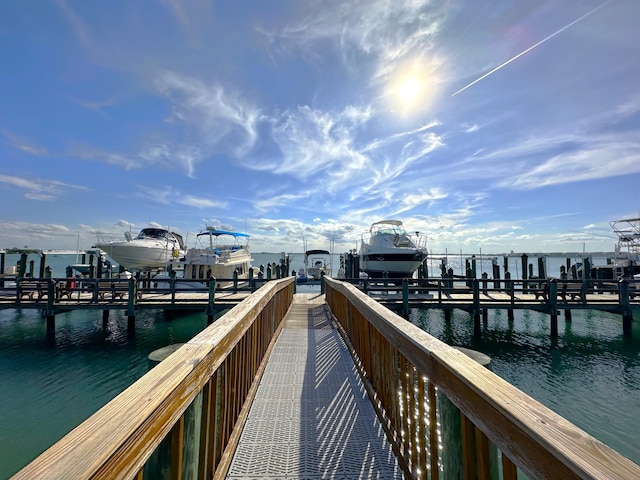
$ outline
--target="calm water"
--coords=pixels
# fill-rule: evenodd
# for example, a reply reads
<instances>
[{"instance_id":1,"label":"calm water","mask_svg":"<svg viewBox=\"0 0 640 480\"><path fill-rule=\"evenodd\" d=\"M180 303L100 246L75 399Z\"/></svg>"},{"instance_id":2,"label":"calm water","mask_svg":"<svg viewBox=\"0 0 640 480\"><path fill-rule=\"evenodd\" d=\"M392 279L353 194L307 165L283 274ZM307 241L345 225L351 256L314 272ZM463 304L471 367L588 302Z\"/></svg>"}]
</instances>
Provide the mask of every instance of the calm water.
<instances>
[{"instance_id":1,"label":"calm water","mask_svg":"<svg viewBox=\"0 0 640 480\"><path fill-rule=\"evenodd\" d=\"M204 314L190 314L167 320L161 312L143 312L136 317L136 337L127 336L127 319L123 311L112 311L106 332L102 327L101 312L70 312L56 316L56 337L50 342L45 337L45 323L37 311L0 310L0 479L9 477L149 370L147 354L168 344L186 342L207 325ZM640 464L640 329L636 312L632 339L623 338L620 315L574 311L572 323L565 323L560 316L560 338L555 344L549 340L549 317L535 312L515 312L515 321L509 322L505 311L491 312L481 340L472 340L473 326L468 314L455 310L452 322L445 322L442 313L437 311L411 310L410 320L421 328L452 345L465 346L492 356L491 370L594 436ZM76 259L57 257L48 260L56 276L64 276L64 267ZM279 261L279 255L254 254L255 266ZM302 265L303 256L292 255L291 267L296 270ZM8 255L7 266L16 261ZM551 276L558 273L550 268Z\"/></svg>"}]
</instances>

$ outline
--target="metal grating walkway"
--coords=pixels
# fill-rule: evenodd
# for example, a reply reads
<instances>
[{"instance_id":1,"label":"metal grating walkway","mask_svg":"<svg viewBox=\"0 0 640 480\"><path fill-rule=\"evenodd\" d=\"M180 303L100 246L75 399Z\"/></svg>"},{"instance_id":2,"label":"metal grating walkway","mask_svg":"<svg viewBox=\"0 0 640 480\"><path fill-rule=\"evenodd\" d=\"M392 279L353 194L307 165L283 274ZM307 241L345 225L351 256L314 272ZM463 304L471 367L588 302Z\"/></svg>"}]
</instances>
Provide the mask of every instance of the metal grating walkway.
<instances>
[{"instance_id":1,"label":"metal grating walkway","mask_svg":"<svg viewBox=\"0 0 640 480\"><path fill-rule=\"evenodd\" d=\"M226 479L402 479L403 475L359 377L349 353L340 335L333 325L331 316L321 294L296 294L284 327L275 345L260 383Z\"/></svg>"}]
</instances>

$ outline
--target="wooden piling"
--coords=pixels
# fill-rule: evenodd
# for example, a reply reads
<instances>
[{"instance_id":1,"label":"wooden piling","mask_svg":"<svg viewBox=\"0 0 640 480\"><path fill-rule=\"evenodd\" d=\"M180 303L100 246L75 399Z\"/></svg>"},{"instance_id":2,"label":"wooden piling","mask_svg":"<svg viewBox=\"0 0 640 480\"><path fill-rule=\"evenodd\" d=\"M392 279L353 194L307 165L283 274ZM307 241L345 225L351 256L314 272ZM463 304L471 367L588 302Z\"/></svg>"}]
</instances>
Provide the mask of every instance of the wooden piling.
<instances>
[{"instance_id":1,"label":"wooden piling","mask_svg":"<svg viewBox=\"0 0 640 480\"><path fill-rule=\"evenodd\" d=\"M405 318L409 318L409 301L408 299L409 295L408 280L403 278L402 283L402 289L403 307L403 311Z\"/></svg>"},{"instance_id":2,"label":"wooden piling","mask_svg":"<svg viewBox=\"0 0 640 480\"><path fill-rule=\"evenodd\" d=\"M39 268L39 278L45 278L46 259L46 255L43 251L41 254Z\"/></svg>"},{"instance_id":3,"label":"wooden piling","mask_svg":"<svg viewBox=\"0 0 640 480\"><path fill-rule=\"evenodd\" d=\"M550 334L552 339L558 339L558 327L557 304L557 281L554 279L549 282L549 297L548 297L550 316L551 330Z\"/></svg>"},{"instance_id":4,"label":"wooden piling","mask_svg":"<svg viewBox=\"0 0 640 480\"><path fill-rule=\"evenodd\" d=\"M511 275L509 271L505 271L505 289L506 287L510 296L510 303L513 305L515 301L514 283L511 280ZM513 321L514 319L514 311L512 307L507 310L507 319Z\"/></svg>"},{"instance_id":5,"label":"wooden piling","mask_svg":"<svg viewBox=\"0 0 640 480\"><path fill-rule=\"evenodd\" d=\"M474 333L474 337L478 338L482 337L481 336L480 313L479 300L480 291L478 279L473 279L472 283L473 295L473 311Z\"/></svg>"},{"instance_id":6,"label":"wooden piling","mask_svg":"<svg viewBox=\"0 0 640 480\"><path fill-rule=\"evenodd\" d=\"M625 279L621 279L618 284L619 290L619 301L622 312L623 330L623 336L631 336L632 328L632 312L630 307L629 288L629 282Z\"/></svg>"},{"instance_id":7,"label":"wooden piling","mask_svg":"<svg viewBox=\"0 0 640 480\"><path fill-rule=\"evenodd\" d=\"M128 293L127 312L128 324L127 322L128 334L130 336L135 336L135 304L137 297L137 280L133 277L129 279Z\"/></svg>"},{"instance_id":8,"label":"wooden piling","mask_svg":"<svg viewBox=\"0 0 640 480\"><path fill-rule=\"evenodd\" d=\"M214 320L215 310L215 298L216 280L214 277L210 277L209 282L209 296L207 310L207 325L212 324Z\"/></svg>"}]
</instances>

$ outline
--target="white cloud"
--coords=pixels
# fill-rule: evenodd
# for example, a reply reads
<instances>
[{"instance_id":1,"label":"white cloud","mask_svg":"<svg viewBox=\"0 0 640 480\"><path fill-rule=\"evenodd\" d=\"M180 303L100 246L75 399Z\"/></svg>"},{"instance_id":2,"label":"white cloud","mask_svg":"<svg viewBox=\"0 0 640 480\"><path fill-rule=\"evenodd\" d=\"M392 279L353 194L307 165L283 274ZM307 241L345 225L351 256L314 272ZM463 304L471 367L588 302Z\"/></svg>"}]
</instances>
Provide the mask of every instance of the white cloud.
<instances>
[{"instance_id":1,"label":"white cloud","mask_svg":"<svg viewBox=\"0 0 640 480\"><path fill-rule=\"evenodd\" d=\"M50 201L64 195L66 191L70 189L79 190L90 190L89 188L82 186L69 184L57 181L58 180L43 179L25 178L0 174L0 183L10 187L17 188L23 191L25 197L31 200Z\"/></svg>"}]
</instances>

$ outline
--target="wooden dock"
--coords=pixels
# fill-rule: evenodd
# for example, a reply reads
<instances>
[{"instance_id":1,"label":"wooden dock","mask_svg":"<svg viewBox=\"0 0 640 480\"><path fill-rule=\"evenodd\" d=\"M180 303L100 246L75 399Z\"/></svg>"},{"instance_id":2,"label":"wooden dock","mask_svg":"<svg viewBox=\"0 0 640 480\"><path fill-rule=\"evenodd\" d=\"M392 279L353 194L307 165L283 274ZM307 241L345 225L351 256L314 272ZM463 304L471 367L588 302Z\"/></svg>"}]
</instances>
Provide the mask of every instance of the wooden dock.
<instances>
[{"instance_id":1,"label":"wooden dock","mask_svg":"<svg viewBox=\"0 0 640 480\"><path fill-rule=\"evenodd\" d=\"M249 283L232 285L228 288L218 288L216 280L212 279L205 284L198 282L199 287L195 290L182 290L174 288L158 288L150 280L128 279L81 279L29 278L13 279L9 282L5 279L0 284L0 309L38 309L46 320L47 336L55 335L55 316L60 313L76 310L101 310L103 323L106 329L110 310L124 310L127 316L129 333L133 334L135 330L135 318L138 311L145 310L162 310L169 314L176 312L195 311L206 312L208 324L213 322L216 312L231 308L241 302L263 285L266 281L257 279Z\"/></svg>"},{"instance_id":2,"label":"wooden dock","mask_svg":"<svg viewBox=\"0 0 640 480\"><path fill-rule=\"evenodd\" d=\"M284 327L277 340L259 385L226 478L235 480L254 478L289 478L402 479L403 474L370 401L348 350L334 324L322 294L294 294L293 303L285 319Z\"/></svg>"},{"instance_id":3,"label":"wooden dock","mask_svg":"<svg viewBox=\"0 0 640 480\"><path fill-rule=\"evenodd\" d=\"M637 281L604 282L600 280L537 279L523 280L427 278L423 279L386 280L342 279L353 284L383 305L401 310L406 318L411 308L441 309L448 320L454 308L468 311L474 321L474 335L481 336L481 321L487 323L489 309L505 309L509 319L513 319L513 310L532 310L548 314L550 318L550 331L553 338L558 336L557 314L563 311L566 319L571 320L571 310L599 310L621 315L623 333L630 336L634 310L640 309L640 286ZM177 311L204 311L209 323L213 322L215 313L229 308L239 303L271 279L256 279L243 283L233 279L211 280L204 283L198 282L198 290L181 290L174 287L160 288L149 279L84 279L80 280L44 278L37 279L25 278L17 280L12 288L6 287L6 281L0 284L0 309L38 309L47 320L47 334L55 334L55 314L72 310L102 310L105 325L111 310L125 310L129 320L129 326L133 332L136 312L143 310L162 310L170 314Z\"/></svg>"},{"instance_id":4,"label":"wooden dock","mask_svg":"<svg viewBox=\"0 0 640 480\"><path fill-rule=\"evenodd\" d=\"M474 321L474 335L478 338L481 334L481 319L485 324L488 320L488 310L495 309L507 310L508 319L512 320L514 310L531 310L549 314L551 338L558 338L558 312L563 311L567 320L571 320L571 310L600 310L621 315L624 335L630 335L633 310L640 309L640 289L637 281L622 280L618 282L604 282L596 280L568 280L546 279L524 280L481 280L469 278L455 280L444 278L429 278L427 279L404 279L397 285L388 280L373 280L351 279L346 280L385 306L401 309L406 318L410 308L442 309L446 319L450 319L452 310L461 309L471 313Z\"/></svg>"}]
</instances>

